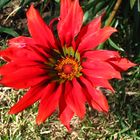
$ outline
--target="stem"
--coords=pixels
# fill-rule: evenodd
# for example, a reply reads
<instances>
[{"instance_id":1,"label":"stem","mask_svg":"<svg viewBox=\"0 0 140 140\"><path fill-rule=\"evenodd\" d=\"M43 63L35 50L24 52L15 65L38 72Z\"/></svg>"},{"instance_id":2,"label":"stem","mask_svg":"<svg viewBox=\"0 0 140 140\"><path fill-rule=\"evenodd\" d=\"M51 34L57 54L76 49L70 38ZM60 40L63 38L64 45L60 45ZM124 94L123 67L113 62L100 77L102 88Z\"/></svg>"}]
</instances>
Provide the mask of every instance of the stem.
<instances>
[{"instance_id":1,"label":"stem","mask_svg":"<svg viewBox=\"0 0 140 140\"><path fill-rule=\"evenodd\" d=\"M123 0L117 0L117 1L114 7L112 12L109 17L106 23L106 26L109 26L111 23L120 5L122 1Z\"/></svg>"}]
</instances>

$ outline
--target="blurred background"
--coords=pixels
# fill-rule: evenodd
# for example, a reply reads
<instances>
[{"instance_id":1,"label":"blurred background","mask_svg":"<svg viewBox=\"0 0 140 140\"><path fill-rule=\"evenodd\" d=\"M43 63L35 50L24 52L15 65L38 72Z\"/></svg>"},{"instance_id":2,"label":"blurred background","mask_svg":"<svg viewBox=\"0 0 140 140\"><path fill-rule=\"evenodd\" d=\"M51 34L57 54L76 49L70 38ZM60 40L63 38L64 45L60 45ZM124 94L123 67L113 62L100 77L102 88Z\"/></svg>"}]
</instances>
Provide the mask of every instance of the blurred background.
<instances>
[{"instance_id":1,"label":"blurred background","mask_svg":"<svg viewBox=\"0 0 140 140\"><path fill-rule=\"evenodd\" d=\"M110 107L110 112L106 115L93 110L87 105L87 113L84 119L81 120L75 116L72 121L71 124L73 131L69 134L66 129L59 121L57 117L57 112L52 116L43 124L38 127L35 123L35 117L37 113L37 103L32 106L21 113L17 115L8 115L7 113L10 107L23 95L25 91L21 90L17 91L9 88L4 87L0 87L0 140L64 140L87 140L85 139L94 140L140 140L140 66L139 68L140 60L140 0L80 0L80 4L85 12L83 24L86 24L99 15L103 15L102 23L102 27L110 25L111 26L117 28L118 32L113 34L106 42L98 46L99 49L104 49L120 51L121 55L138 64L137 66L128 70L125 74L123 72L122 76L123 76L122 80L114 80L116 79L110 81L116 91L115 95L105 90L105 94L108 99ZM7 40L20 35L29 36L29 33L27 27L26 12L29 7L33 2L36 9L38 9L46 23L49 24L50 20L54 18L59 16L60 0L0 0L0 45L1 49L5 49L7 46ZM0 61L0 66L4 63L1 59Z\"/></svg>"}]
</instances>

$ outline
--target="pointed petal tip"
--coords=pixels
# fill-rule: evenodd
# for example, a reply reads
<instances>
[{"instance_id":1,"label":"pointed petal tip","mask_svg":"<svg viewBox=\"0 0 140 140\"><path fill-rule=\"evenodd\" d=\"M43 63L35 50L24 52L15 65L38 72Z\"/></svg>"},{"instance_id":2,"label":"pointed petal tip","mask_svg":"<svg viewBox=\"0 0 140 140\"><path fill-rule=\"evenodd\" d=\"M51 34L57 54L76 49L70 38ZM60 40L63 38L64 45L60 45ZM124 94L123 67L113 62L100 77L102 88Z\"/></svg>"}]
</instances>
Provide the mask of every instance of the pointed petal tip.
<instances>
[{"instance_id":1,"label":"pointed petal tip","mask_svg":"<svg viewBox=\"0 0 140 140\"><path fill-rule=\"evenodd\" d=\"M69 134L70 132L71 134L72 130L69 123L67 124L63 124L66 128L68 131Z\"/></svg>"},{"instance_id":2,"label":"pointed petal tip","mask_svg":"<svg viewBox=\"0 0 140 140\"><path fill-rule=\"evenodd\" d=\"M38 114L36 118L36 123L37 125L41 125L46 119L44 120L42 116Z\"/></svg>"},{"instance_id":3,"label":"pointed petal tip","mask_svg":"<svg viewBox=\"0 0 140 140\"><path fill-rule=\"evenodd\" d=\"M127 63L129 63L126 69L126 70L132 67L138 66L139 65L134 63L130 61Z\"/></svg>"},{"instance_id":4,"label":"pointed petal tip","mask_svg":"<svg viewBox=\"0 0 140 140\"><path fill-rule=\"evenodd\" d=\"M78 116L80 120L83 120L85 116L85 114L81 116ZM85 111L85 113L86 113L86 112Z\"/></svg>"},{"instance_id":5,"label":"pointed petal tip","mask_svg":"<svg viewBox=\"0 0 140 140\"><path fill-rule=\"evenodd\" d=\"M26 13L27 15L27 17L30 13L31 12L34 10L35 10L34 5L32 3Z\"/></svg>"},{"instance_id":6,"label":"pointed petal tip","mask_svg":"<svg viewBox=\"0 0 140 140\"><path fill-rule=\"evenodd\" d=\"M114 32L118 32L119 31L115 28L111 27Z\"/></svg>"},{"instance_id":7,"label":"pointed petal tip","mask_svg":"<svg viewBox=\"0 0 140 140\"><path fill-rule=\"evenodd\" d=\"M110 89L112 94L115 94L115 90L113 88L111 89Z\"/></svg>"},{"instance_id":8,"label":"pointed petal tip","mask_svg":"<svg viewBox=\"0 0 140 140\"><path fill-rule=\"evenodd\" d=\"M110 33L118 32L118 30L117 29L110 26L108 27L104 27L107 28Z\"/></svg>"},{"instance_id":9,"label":"pointed petal tip","mask_svg":"<svg viewBox=\"0 0 140 140\"><path fill-rule=\"evenodd\" d=\"M15 114L15 110L14 112L13 108L12 106L8 112L8 114Z\"/></svg>"},{"instance_id":10,"label":"pointed petal tip","mask_svg":"<svg viewBox=\"0 0 140 140\"><path fill-rule=\"evenodd\" d=\"M107 115L109 111L109 105L107 103L105 106L100 109L102 110L96 110L103 113ZM100 106L100 105L99 104L99 106Z\"/></svg>"},{"instance_id":11,"label":"pointed petal tip","mask_svg":"<svg viewBox=\"0 0 140 140\"><path fill-rule=\"evenodd\" d=\"M19 112L16 112L16 111L12 106L8 112L8 114L12 114L10 115L14 114L17 114Z\"/></svg>"},{"instance_id":12,"label":"pointed petal tip","mask_svg":"<svg viewBox=\"0 0 140 140\"><path fill-rule=\"evenodd\" d=\"M137 66L139 65L132 62L131 63L131 67Z\"/></svg>"},{"instance_id":13,"label":"pointed petal tip","mask_svg":"<svg viewBox=\"0 0 140 140\"><path fill-rule=\"evenodd\" d=\"M102 112L106 115L108 115L109 110L108 111L104 111Z\"/></svg>"},{"instance_id":14,"label":"pointed petal tip","mask_svg":"<svg viewBox=\"0 0 140 140\"><path fill-rule=\"evenodd\" d=\"M108 114L109 110L109 106L107 106L105 110L102 111L106 114Z\"/></svg>"},{"instance_id":15,"label":"pointed petal tip","mask_svg":"<svg viewBox=\"0 0 140 140\"><path fill-rule=\"evenodd\" d=\"M103 28L100 30L104 30L104 35L109 36L107 38L113 34L114 33L119 31L115 28L110 26L107 26Z\"/></svg>"},{"instance_id":16,"label":"pointed petal tip","mask_svg":"<svg viewBox=\"0 0 140 140\"><path fill-rule=\"evenodd\" d=\"M15 114L20 113L18 112L17 112L12 106L8 112L8 114L12 115Z\"/></svg>"},{"instance_id":17,"label":"pointed petal tip","mask_svg":"<svg viewBox=\"0 0 140 140\"><path fill-rule=\"evenodd\" d=\"M44 122L42 120L37 117L36 120L36 124L39 125L40 125Z\"/></svg>"},{"instance_id":18,"label":"pointed petal tip","mask_svg":"<svg viewBox=\"0 0 140 140\"><path fill-rule=\"evenodd\" d=\"M10 109L8 112L8 114L13 115L11 114L16 114Z\"/></svg>"},{"instance_id":19,"label":"pointed petal tip","mask_svg":"<svg viewBox=\"0 0 140 140\"><path fill-rule=\"evenodd\" d=\"M125 71L132 67L136 66L138 65L130 61L126 58L121 58L123 57L119 58L118 60L110 61L112 65L113 64L115 68L119 68L120 73L121 71Z\"/></svg>"},{"instance_id":20,"label":"pointed petal tip","mask_svg":"<svg viewBox=\"0 0 140 140\"><path fill-rule=\"evenodd\" d=\"M31 4L29 8L26 13L27 18L32 19L36 13L36 9L34 8L34 4Z\"/></svg>"},{"instance_id":21,"label":"pointed petal tip","mask_svg":"<svg viewBox=\"0 0 140 140\"><path fill-rule=\"evenodd\" d=\"M34 8L34 4L31 4L29 10L35 9Z\"/></svg>"},{"instance_id":22,"label":"pointed petal tip","mask_svg":"<svg viewBox=\"0 0 140 140\"><path fill-rule=\"evenodd\" d=\"M59 115L59 119L64 126L65 126L69 133L71 133L72 130L70 126L70 122L64 122L64 120L62 120L62 119Z\"/></svg>"},{"instance_id":23,"label":"pointed petal tip","mask_svg":"<svg viewBox=\"0 0 140 140\"><path fill-rule=\"evenodd\" d=\"M122 78L121 73L120 75L117 79L121 80Z\"/></svg>"},{"instance_id":24,"label":"pointed petal tip","mask_svg":"<svg viewBox=\"0 0 140 140\"><path fill-rule=\"evenodd\" d=\"M69 127L71 126L67 127L66 127L68 131L68 133L71 133L72 131L73 130Z\"/></svg>"}]
</instances>

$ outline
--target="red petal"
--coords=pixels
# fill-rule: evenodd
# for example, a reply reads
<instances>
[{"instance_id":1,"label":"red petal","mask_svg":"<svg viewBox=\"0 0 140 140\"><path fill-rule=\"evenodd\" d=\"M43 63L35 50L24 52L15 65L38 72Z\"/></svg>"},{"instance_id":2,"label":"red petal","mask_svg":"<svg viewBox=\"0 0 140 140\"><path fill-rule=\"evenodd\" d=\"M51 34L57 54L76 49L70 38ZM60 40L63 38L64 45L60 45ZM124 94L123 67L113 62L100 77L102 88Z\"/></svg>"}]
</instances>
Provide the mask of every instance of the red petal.
<instances>
[{"instance_id":1,"label":"red petal","mask_svg":"<svg viewBox=\"0 0 140 140\"><path fill-rule=\"evenodd\" d=\"M73 41L75 37L79 32L81 28L83 19L83 12L79 4L79 1L77 0L71 1L71 7L70 4L64 4L64 0L62 0L62 3L64 7L63 7L60 9L64 8L64 11L68 11L68 13L60 16L60 20L58 24L58 28L57 26L59 36L61 43L62 46L66 44L69 45L71 45L72 39ZM66 10L67 7L68 7L70 8ZM69 3L68 1L65 3ZM65 15L65 19L64 16L64 15ZM61 16L62 16L62 20L61 17Z\"/></svg>"},{"instance_id":2,"label":"red petal","mask_svg":"<svg viewBox=\"0 0 140 140\"><path fill-rule=\"evenodd\" d=\"M90 22L90 23L83 27L82 28L80 32L76 41L76 44L79 45L79 44L82 40L86 38L91 34L95 33L96 32L100 29L101 25L101 16L100 16L96 18Z\"/></svg>"},{"instance_id":3,"label":"red petal","mask_svg":"<svg viewBox=\"0 0 140 140\"><path fill-rule=\"evenodd\" d=\"M9 40L8 42L8 46L9 46L7 49L3 50L0 51L0 56L4 58L6 61L10 61L18 57L19 58L24 58L28 56L29 54L29 49L26 48L30 46L28 45L30 45L34 44L32 39L27 37L20 36ZM31 51L30 54L31 56Z\"/></svg>"},{"instance_id":4,"label":"red petal","mask_svg":"<svg viewBox=\"0 0 140 140\"><path fill-rule=\"evenodd\" d=\"M93 62L88 61L84 62L83 61L82 66L83 67L82 71L85 75L90 76L94 78L98 78L109 79L116 78L121 79L121 77L120 72L119 72L112 66L108 63L107 62L97 61Z\"/></svg>"},{"instance_id":5,"label":"red petal","mask_svg":"<svg viewBox=\"0 0 140 140\"><path fill-rule=\"evenodd\" d=\"M62 112L60 116L60 121L61 119L62 124L64 124L69 131L71 130L70 127L70 123L69 125L71 118L72 120L72 118L74 114L74 112L67 106L66 106L64 111Z\"/></svg>"},{"instance_id":6,"label":"red petal","mask_svg":"<svg viewBox=\"0 0 140 140\"><path fill-rule=\"evenodd\" d=\"M96 61L100 60L105 61L109 59L116 58L120 58L120 56L118 52L116 51L101 50L97 50L93 51L88 51L84 53L82 57L90 60L91 61L95 61L98 60Z\"/></svg>"},{"instance_id":7,"label":"red petal","mask_svg":"<svg viewBox=\"0 0 140 140\"><path fill-rule=\"evenodd\" d=\"M28 50L24 48L20 49L21 48L12 47L10 47L4 50L0 51L0 56L4 58L6 61L10 61L16 58L24 58L28 56L29 54L29 50Z\"/></svg>"},{"instance_id":8,"label":"red petal","mask_svg":"<svg viewBox=\"0 0 140 140\"><path fill-rule=\"evenodd\" d=\"M60 99L59 106L59 116L62 123L62 125L63 123L70 132L70 122L74 114L74 113L66 103L65 99L63 94L62 94Z\"/></svg>"},{"instance_id":9,"label":"red petal","mask_svg":"<svg viewBox=\"0 0 140 140\"><path fill-rule=\"evenodd\" d=\"M78 117L83 118L85 114L86 110L85 109L85 97L82 91L82 89L80 85L75 78L74 80L73 78L72 84L71 82L67 82L66 84L66 88L65 97L67 105L71 108L71 110L77 114L77 116L80 116Z\"/></svg>"},{"instance_id":10,"label":"red petal","mask_svg":"<svg viewBox=\"0 0 140 140\"><path fill-rule=\"evenodd\" d=\"M44 93L45 92L47 91L43 89L45 88L40 85L39 85L35 87L30 89L16 104L10 109L9 114L15 114L25 109L31 105L35 102L39 100Z\"/></svg>"},{"instance_id":11,"label":"red petal","mask_svg":"<svg viewBox=\"0 0 140 140\"><path fill-rule=\"evenodd\" d=\"M37 84L39 80L40 81L46 78L48 79L48 77L44 76L47 74L46 70L44 70L38 67L39 66L36 66L32 67L22 68L17 70L5 75L2 75L2 79L0 81L1 84L11 87L18 88L27 88L28 86L32 86L32 84L36 84L37 81Z\"/></svg>"},{"instance_id":12,"label":"red petal","mask_svg":"<svg viewBox=\"0 0 140 140\"><path fill-rule=\"evenodd\" d=\"M35 9L32 4L31 6L27 13L28 27L31 35L36 43L46 47L46 48L50 48L51 47L56 48L55 40L51 30L49 28L43 20L40 15L38 11L36 10Z\"/></svg>"},{"instance_id":13,"label":"red petal","mask_svg":"<svg viewBox=\"0 0 140 140\"><path fill-rule=\"evenodd\" d=\"M34 60L38 60L39 61L40 60L44 62L46 62L50 56L48 52L46 52L48 51L43 48L38 46L32 46L34 47L30 47L30 50L33 52L30 52L30 57L28 57L29 59ZM32 56L33 54L34 56L35 57Z\"/></svg>"},{"instance_id":14,"label":"red petal","mask_svg":"<svg viewBox=\"0 0 140 140\"><path fill-rule=\"evenodd\" d=\"M36 123L39 125L47 119L56 109L58 105L60 96L61 96L62 90L62 84L59 85L57 89L56 88L56 83L51 83L49 86L48 90L46 90L46 94L42 97L39 107L38 115L36 119Z\"/></svg>"},{"instance_id":15,"label":"red petal","mask_svg":"<svg viewBox=\"0 0 140 140\"><path fill-rule=\"evenodd\" d=\"M61 0L60 9L60 16L61 20L64 20L67 15L69 10L71 6L72 3L73 5L73 1L71 0Z\"/></svg>"},{"instance_id":16,"label":"red petal","mask_svg":"<svg viewBox=\"0 0 140 140\"><path fill-rule=\"evenodd\" d=\"M108 112L109 108L107 100L103 94L98 90L95 89L95 87L93 87L89 81L82 77L80 77L80 79L83 84L83 89L85 92L86 97L90 105L95 109L99 111Z\"/></svg>"},{"instance_id":17,"label":"red petal","mask_svg":"<svg viewBox=\"0 0 140 140\"><path fill-rule=\"evenodd\" d=\"M114 90L110 84L107 79L99 78L86 77L93 85L93 86L97 87L101 87L106 88L112 91L113 93L114 91Z\"/></svg>"},{"instance_id":18,"label":"red petal","mask_svg":"<svg viewBox=\"0 0 140 140\"><path fill-rule=\"evenodd\" d=\"M132 63L132 62L125 58L118 58L120 59L116 59L112 60L114 59L107 61L115 67L113 68L117 68L116 69L121 71L125 71L130 68L136 66L136 64Z\"/></svg>"},{"instance_id":19,"label":"red petal","mask_svg":"<svg viewBox=\"0 0 140 140\"><path fill-rule=\"evenodd\" d=\"M81 53L87 50L95 49L98 45L104 42L109 38L112 33L116 32L116 29L111 27L103 27L105 28L101 29L98 31L91 34L82 40L80 44L79 43L78 51Z\"/></svg>"},{"instance_id":20,"label":"red petal","mask_svg":"<svg viewBox=\"0 0 140 140\"><path fill-rule=\"evenodd\" d=\"M9 40L8 41L8 45L9 47L22 48L30 46L32 44L34 44L34 42L32 38L22 36L18 36L20 37L13 38Z\"/></svg>"},{"instance_id":21,"label":"red petal","mask_svg":"<svg viewBox=\"0 0 140 140\"><path fill-rule=\"evenodd\" d=\"M23 58L25 59L21 58L23 59L17 59L0 67L0 74L3 75L15 72L15 71L19 70L19 69L24 67L25 68L35 66L39 66L41 68L45 68L45 64L40 61L36 61L38 62L31 60L27 59Z\"/></svg>"},{"instance_id":22,"label":"red petal","mask_svg":"<svg viewBox=\"0 0 140 140\"><path fill-rule=\"evenodd\" d=\"M10 47L5 50L3 50L3 56L4 56L10 59L11 60L15 59L16 58L24 58L29 56L29 50L25 49L26 48L18 49L20 48L16 48L12 47L14 48Z\"/></svg>"},{"instance_id":23,"label":"red petal","mask_svg":"<svg viewBox=\"0 0 140 140\"><path fill-rule=\"evenodd\" d=\"M12 50L10 51L14 53L14 55L20 53L18 56L19 57L25 53L28 57L29 52L30 53L29 58L34 59L37 57L38 59L43 58L47 59L45 58L49 56L48 55L46 51L42 46L36 46L35 43L32 38L21 36L14 38L9 40L8 42L8 46L13 48L9 48ZM24 52L27 51L27 53ZM33 55L35 56L32 56Z\"/></svg>"},{"instance_id":24,"label":"red petal","mask_svg":"<svg viewBox=\"0 0 140 140\"><path fill-rule=\"evenodd\" d=\"M8 47L7 49L0 51L0 56L6 60L6 61L10 61L14 60L15 62L15 58L17 61L17 59L21 59L20 60L24 58L25 59L27 59L39 61L43 61L43 62L47 60L49 56L48 54L44 52L42 48L32 47L30 45L30 48L25 47L23 48L12 47Z\"/></svg>"}]
</instances>

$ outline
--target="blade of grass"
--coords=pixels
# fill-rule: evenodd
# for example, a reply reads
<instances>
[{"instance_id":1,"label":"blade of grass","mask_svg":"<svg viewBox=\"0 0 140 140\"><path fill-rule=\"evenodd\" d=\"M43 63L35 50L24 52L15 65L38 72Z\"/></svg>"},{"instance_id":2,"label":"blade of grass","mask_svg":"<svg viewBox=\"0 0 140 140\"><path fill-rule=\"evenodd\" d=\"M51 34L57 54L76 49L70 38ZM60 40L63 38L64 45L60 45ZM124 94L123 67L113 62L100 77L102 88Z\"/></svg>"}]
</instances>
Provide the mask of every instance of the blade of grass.
<instances>
[{"instance_id":1,"label":"blade of grass","mask_svg":"<svg viewBox=\"0 0 140 140\"><path fill-rule=\"evenodd\" d=\"M5 33L10 35L14 37L20 36L19 35L19 34L11 28L3 27L0 26L0 33Z\"/></svg>"}]
</instances>

